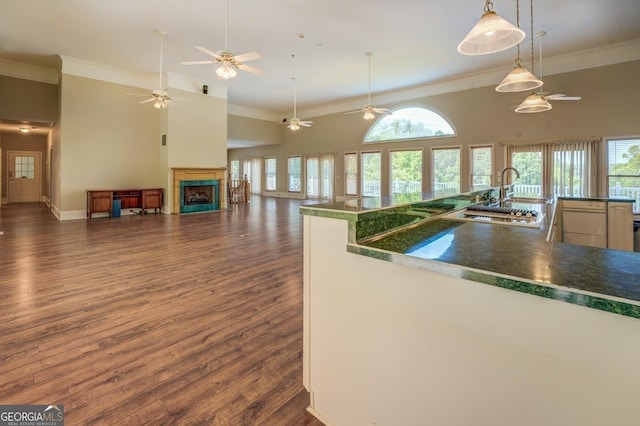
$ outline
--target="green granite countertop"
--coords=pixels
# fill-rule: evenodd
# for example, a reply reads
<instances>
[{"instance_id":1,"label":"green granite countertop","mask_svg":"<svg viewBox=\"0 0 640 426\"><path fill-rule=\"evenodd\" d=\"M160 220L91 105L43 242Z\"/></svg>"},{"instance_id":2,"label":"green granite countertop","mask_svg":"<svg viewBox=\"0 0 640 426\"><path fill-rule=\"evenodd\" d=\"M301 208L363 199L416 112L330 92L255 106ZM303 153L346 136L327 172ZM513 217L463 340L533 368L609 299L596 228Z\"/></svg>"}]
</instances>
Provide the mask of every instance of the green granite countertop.
<instances>
[{"instance_id":1,"label":"green granite countertop","mask_svg":"<svg viewBox=\"0 0 640 426\"><path fill-rule=\"evenodd\" d=\"M345 215L345 210L332 211L326 204L318 208L310 205L301 207L301 213L350 220L350 235L346 250L353 253L438 272L504 288L633 317L640 319L640 253L597 248L547 241L544 227L540 229L493 223L471 222L442 218L442 214L435 212L405 223L398 222L386 228L369 224L362 210ZM386 222L384 215L405 217L406 213L433 202L446 206L450 201L434 200L388 209L378 209L375 216L367 218L373 222ZM466 195L453 197L456 210L470 196ZM362 223L368 231L358 233L357 229Z\"/></svg>"}]
</instances>

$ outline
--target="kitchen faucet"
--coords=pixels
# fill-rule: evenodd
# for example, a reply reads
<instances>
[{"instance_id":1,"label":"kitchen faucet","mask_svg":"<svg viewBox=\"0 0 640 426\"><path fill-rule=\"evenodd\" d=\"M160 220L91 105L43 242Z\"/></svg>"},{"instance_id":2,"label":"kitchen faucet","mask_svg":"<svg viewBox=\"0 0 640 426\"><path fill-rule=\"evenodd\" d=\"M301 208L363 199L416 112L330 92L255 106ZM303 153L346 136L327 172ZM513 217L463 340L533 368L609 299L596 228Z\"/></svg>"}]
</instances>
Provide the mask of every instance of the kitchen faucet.
<instances>
[{"instance_id":1,"label":"kitchen faucet","mask_svg":"<svg viewBox=\"0 0 640 426\"><path fill-rule=\"evenodd\" d=\"M505 174L508 170L512 170L516 174L516 178L520 178L520 174L518 170L516 168L512 167L507 167L502 170L501 175L500 199L501 200L503 200L507 198L507 192L505 182Z\"/></svg>"}]
</instances>

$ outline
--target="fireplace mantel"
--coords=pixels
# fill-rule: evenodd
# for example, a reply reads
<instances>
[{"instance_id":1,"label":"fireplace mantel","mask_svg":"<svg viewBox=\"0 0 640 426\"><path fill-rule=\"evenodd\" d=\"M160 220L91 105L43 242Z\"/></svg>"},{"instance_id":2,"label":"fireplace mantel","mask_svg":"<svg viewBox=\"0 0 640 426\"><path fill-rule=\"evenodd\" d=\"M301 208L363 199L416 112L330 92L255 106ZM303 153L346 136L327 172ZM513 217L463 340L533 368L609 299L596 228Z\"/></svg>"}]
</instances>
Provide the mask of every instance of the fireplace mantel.
<instances>
[{"instance_id":1,"label":"fireplace mantel","mask_svg":"<svg viewBox=\"0 0 640 426\"><path fill-rule=\"evenodd\" d=\"M173 208L172 212L175 214L180 214L180 183L183 181L194 181L215 180L219 180L219 198L220 196L219 203L220 208L226 208L226 180L227 170L225 166L224 168L172 168L173 174Z\"/></svg>"}]
</instances>

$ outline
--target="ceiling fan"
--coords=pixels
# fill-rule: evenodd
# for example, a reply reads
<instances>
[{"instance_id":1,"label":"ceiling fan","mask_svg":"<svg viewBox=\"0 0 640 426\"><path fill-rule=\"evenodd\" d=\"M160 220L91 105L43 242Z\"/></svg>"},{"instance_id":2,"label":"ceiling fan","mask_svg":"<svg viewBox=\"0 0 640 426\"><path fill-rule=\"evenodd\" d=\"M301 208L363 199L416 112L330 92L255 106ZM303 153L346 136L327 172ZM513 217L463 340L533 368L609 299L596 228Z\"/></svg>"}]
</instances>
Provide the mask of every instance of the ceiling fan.
<instances>
[{"instance_id":1,"label":"ceiling fan","mask_svg":"<svg viewBox=\"0 0 640 426\"><path fill-rule=\"evenodd\" d=\"M360 109L353 111L346 112L345 114L348 114L362 112L363 114L363 118L367 120L371 120L375 118L375 114L388 114L391 110L384 108L378 108L371 105L371 62L372 52L366 52L365 54L369 59L369 76L368 97L368 101L367 105Z\"/></svg>"},{"instance_id":2,"label":"ceiling fan","mask_svg":"<svg viewBox=\"0 0 640 426\"><path fill-rule=\"evenodd\" d=\"M302 120L297 117L296 90L296 78L292 77L294 84L294 110L293 117L288 119L286 118L280 123L275 124L287 124L287 127L293 131L296 131L300 129L300 127L311 127L313 121L308 121Z\"/></svg>"},{"instance_id":3,"label":"ceiling fan","mask_svg":"<svg viewBox=\"0 0 640 426\"><path fill-rule=\"evenodd\" d=\"M141 104L153 102L153 105L156 109L167 108L172 99L169 96L168 91L161 89L154 89L148 99L138 102ZM162 87L162 77L163 55L163 43L166 32L160 30L156 30L156 33L161 37L160 50L160 62L159 83L159 87ZM141 94L128 93L128 95L137 96L149 96Z\"/></svg>"},{"instance_id":4,"label":"ceiling fan","mask_svg":"<svg viewBox=\"0 0 640 426\"><path fill-rule=\"evenodd\" d=\"M216 60L196 61L184 61L180 63L183 65L220 64L216 71L219 78L227 80L233 78L237 75L236 69L238 69L256 74L263 74L263 71L245 64L242 62L259 59L263 56L256 52L250 52L238 55L235 55L228 50L228 0L226 2L225 42L225 46L224 50L214 52L204 47L196 46L196 49L214 58Z\"/></svg>"}]
</instances>

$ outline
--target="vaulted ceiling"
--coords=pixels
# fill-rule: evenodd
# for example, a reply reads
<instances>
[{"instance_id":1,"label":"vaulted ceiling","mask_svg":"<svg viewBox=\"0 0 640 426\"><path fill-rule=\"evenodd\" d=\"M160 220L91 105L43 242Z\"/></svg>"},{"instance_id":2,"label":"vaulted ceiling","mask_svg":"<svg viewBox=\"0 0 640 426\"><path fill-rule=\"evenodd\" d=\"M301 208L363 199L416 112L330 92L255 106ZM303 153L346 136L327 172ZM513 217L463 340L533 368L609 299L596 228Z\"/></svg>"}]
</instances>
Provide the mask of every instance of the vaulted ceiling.
<instances>
[{"instance_id":1,"label":"vaulted ceiling","mask_svg":"<svg viewBox=\"0 0 640 426\"><path fill-rule=\"evenodd\" d=\"M236 78L227 81L229 104L283 114L291 113L293 93L292 76L297 78L298 109L346 102L353 107L364 106L368 90L368 59L365 53L372 52L371 85L374 101L376 95L442 82L501 68L505 75L512 68L516 53L514 48L493 55L464 57L455 48L482 15L484 0L458 0L454 1L410 0L395 2L376 0L230 0L227 19L226 0L121 0L99 1L75 0L22 0L0 2L0 59L54 68L59 64L58 55L141 73L158 73L160 65L160 38L156 30L166 31L162 70L213 84L224 84L215 77L213 65L184 66L180 62L212 59L194 47L203 46L213 51L224 50L226 32L229 50L236 54L257 51L263 58L246 63L265 72L261 75L240 71ZM617 0L613 2L598 0L534 0L534 34L544 30L543 49L546 72L561 72L560 65L578 68L590 64L587 58L612 46L625 46L622 60L640 59L640 0ZM528 35L521 45L523 64L530 68L531 17L529 0L520 0L520 25ZM516 0L494 0L492 9L512 23L516 23ZM538 38L534 36L535 59L538 63Z\"/></svg>"}]
</instances>

